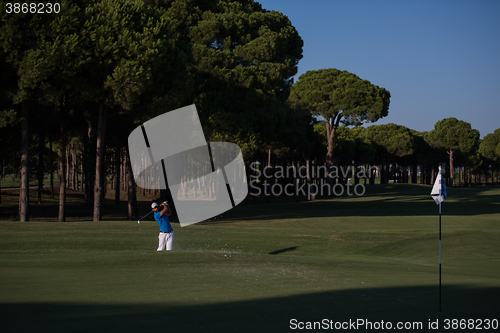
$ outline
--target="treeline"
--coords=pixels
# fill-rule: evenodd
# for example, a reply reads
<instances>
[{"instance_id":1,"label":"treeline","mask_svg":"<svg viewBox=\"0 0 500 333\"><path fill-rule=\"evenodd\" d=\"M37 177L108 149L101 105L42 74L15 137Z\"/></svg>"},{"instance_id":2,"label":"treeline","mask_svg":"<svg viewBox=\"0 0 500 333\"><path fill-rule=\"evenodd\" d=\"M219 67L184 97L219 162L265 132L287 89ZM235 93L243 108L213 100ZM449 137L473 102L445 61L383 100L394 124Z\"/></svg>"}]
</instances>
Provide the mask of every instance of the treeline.
<instances>
[{"instance_id":1,"label":"treeline","mask_svg":"<svg viewBox=\"0 0 500 333\"><path fill-rule=\"evenodd\" d=\"M325 194L338 195L342 188L337 191L317 191L326 184L348 184L349 178L352 184L396 183L433 184L437 174L439 165L443 166L443 174L448 186L499 185L500 157L500 128L480 139L479 131L472 129L470 124L452 117L437 122L433 130L426 132L419 132L400 125L390 124L351 128L343 126L338 126L334 145L335 165L332 169L328 167L326 153L328 145L324 121L313 125L318 141L315 148L294 156L286 154L288 148L280 147L273 151L262 152L257 161L251 168L252 194L262 196L274 196L278 191L271 191L272 184L294 184L298 187L303 183L316 186L312 192ZM289 190L288 194L298 192Z\"/></svg>"},{"instance_id":2,"label":"treeline","mask_svg":"<svg viewBox=\"0 0 500 333\"><path fill-rule=\"evenodd\" d=\"M22 222L28 219L28 195L30 179L37 178L41 194L44 173L59 177L59 221L66 220L66 188L83 191L94 220L101 220L104 194L108 186L116 191L115 201L119 202L121 192L128 192L128 219L137 219L136 189L128 160L127 137L133 129L157 115L191 104L196 104L206 140L234 142L240 146L247 165L248 179L266 166L271 168L325 166L329 172L309 173L297 180L311 185L324 180L331 186L359 176L343 174L335 178L327 176L332 169L363 166L376 172L364 181L373 183L376 176L382 182L431 182L438 164L450 160L449 179L465 185L476 184L498 177L499 130L479 141L479 134L466 123L452 118L439 121L432 131L423 134L395 124L349 128L374 121L388 115L390 95L388 91L345 71L330 69L306 72L294 85L292 80L302 55L303 41L287 17L279 12L267 11L252 0L141 0L68 0L62 3L60 12L45 15L0 13L0 70L3 79L0 83L0 162L3 171L20 173L21 183L19 216ZM259 165L254 171L250 166L257 160Z\"/></svg>"},{"instance_id":3,"label":"treeline","mask_svg":"<svg viewBox=\"0 0 500 333\"><path fill-rule=\"evenodd\" d=\"M68 0L61 4L60 13L42 14L1 12L0 49L0 96L2 136L0 146L3 165L14 165L20 156L21 187L20 200L20 221L26 221L28 214L28 187L30 171L38 163L40 175L48 155L47 142L52 142L58 159L58 175L61 183L59 195L59 221L65 221L67 143L74 138L79 140L86 193L93 206L93 220L100 220L106 172L105 156L108 149L126 149L128 133L145 121L164 112L195 103L208 141L233 141L241 146L247 156L279 137L278 128L286 113L284 106L302 51L303 42L288 18L281 13L263 10L255 1L191 0L180 1L158 0L131 1L127 0ZM129 215L133 215L134 198L129 207ZM34 144L38 147L35 153L31 151ZM33 153L42 157L35 160Z\"/></svg>"}]
</instances>

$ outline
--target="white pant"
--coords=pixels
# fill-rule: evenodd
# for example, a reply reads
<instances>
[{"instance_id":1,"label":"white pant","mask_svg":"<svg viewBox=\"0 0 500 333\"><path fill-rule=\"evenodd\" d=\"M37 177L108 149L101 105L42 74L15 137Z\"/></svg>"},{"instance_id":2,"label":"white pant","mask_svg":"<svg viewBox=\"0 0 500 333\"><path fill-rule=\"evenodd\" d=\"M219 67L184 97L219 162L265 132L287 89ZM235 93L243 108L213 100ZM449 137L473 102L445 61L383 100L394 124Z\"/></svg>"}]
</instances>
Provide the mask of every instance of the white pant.
<instances>
[{"instance_id":1,"label":"white pant","mask_svg":"<svg viewBox=\"0 0 500 333\"><path fill-rule=\"evenodd\" d=\"M173 240L174 236L174 232L172 231L169 233L164 233L160 232L159 237L159 245L157 251L163 251L165 248L165 246L167 251L173 250L172 249Z\"/></svg>"}]
</instances>

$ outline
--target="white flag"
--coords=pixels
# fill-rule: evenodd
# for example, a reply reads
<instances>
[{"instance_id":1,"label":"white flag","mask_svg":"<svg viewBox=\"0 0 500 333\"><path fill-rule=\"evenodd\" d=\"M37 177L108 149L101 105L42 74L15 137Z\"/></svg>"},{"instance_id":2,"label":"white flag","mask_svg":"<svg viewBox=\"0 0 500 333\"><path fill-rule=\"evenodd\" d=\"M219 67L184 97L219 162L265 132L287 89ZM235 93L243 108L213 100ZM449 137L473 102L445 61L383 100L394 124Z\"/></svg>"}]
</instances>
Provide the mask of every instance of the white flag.
<instances>
[{"instance_id":1,"label":"white flag","mask_svg":"<svg viewBox=\"0 0 500 333\"><path fill-rule=\"evenodd\" d=\"M431 192L431 194L430 194L437 204L441 203L446 197L448 193L444 180L441 173L441 167L439 167L439 172Z\"/></svg>"}]
</instances>

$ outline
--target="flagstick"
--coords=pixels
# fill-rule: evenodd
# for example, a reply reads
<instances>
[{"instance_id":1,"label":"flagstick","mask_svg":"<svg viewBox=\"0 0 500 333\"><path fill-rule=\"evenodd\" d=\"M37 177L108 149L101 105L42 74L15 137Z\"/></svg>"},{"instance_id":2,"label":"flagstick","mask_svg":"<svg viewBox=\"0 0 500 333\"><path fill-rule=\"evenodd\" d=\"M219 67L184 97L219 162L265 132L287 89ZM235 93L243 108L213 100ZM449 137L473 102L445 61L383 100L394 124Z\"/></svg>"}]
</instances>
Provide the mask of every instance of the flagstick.
<instances>
[{"instance_id":1,"label":"flagstick","mask_svg":"<svg viewBox=\"0 0 500 333\"><path fill-rule=\"evenodd\" d=\"M439 204L439 312L441 312L441 201Z\"/></svg>"},{"instance_id":2,"label":"flagstick","mask_svg":"<svg viewBox=\"0 0 500 333\"><path fill-rule=\"evenodd\" d=\"M442 251L441 246L441 214L442 202L446 197L448 193L446 186L442 177L441 168L441 164L439 167L439 172L433 187L431 191L431 196L439 206L439 310L441 313L441 258Z\"/></svg>"}]
</instances>

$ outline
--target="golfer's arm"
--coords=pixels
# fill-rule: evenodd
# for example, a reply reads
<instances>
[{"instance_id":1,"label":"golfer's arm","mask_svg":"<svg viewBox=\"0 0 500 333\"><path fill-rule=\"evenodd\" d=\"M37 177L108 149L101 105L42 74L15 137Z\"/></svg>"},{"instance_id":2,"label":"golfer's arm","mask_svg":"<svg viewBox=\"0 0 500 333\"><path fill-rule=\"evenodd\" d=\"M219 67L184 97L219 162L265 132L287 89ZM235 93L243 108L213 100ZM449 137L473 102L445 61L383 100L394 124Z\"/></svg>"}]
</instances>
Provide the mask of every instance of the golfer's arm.
<instances>
[{"instance_id":1,"label":"golfer's arm","mask_svg":"<svg viewBox=\"0 0 500 333\"><path fill-rule=\"evenodd\" d=\"M161 213L161 217L162 216L166 213L167 216L170 216L171 215L171 211L169 206L165 205L162 206L164 207L160 213Z\"/></svg>"}]
</instances>

